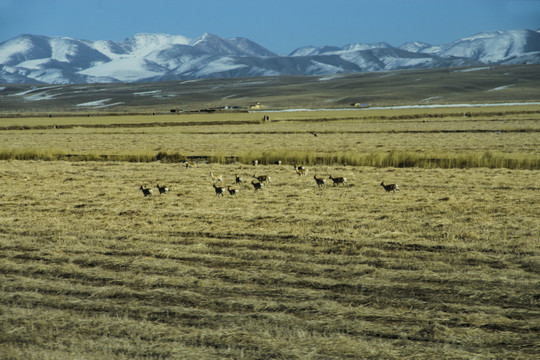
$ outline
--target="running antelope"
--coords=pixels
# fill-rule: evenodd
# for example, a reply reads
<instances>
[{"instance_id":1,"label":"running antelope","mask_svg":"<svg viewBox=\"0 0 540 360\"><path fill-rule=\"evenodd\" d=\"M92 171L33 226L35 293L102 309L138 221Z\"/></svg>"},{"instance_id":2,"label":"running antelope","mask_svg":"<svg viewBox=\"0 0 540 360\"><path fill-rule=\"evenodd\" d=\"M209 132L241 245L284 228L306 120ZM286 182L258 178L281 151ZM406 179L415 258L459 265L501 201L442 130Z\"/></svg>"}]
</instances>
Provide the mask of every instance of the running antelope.
<instances>
[{"instance_id":1,"label":"running antelope","mask_svg":"<svg viewBox=\"0 0 540 360\"><path fill-rule=\"evenodd\" d=\"M145 197L148 196L152 196L153 192L153 190L147 188L143 188L142 184L140 188L140 189L143 193Z\"/></svg>"},{"instance_id":2,"label":"running antelope","mask_svg":"<svg viewBox=\"0 0 540 360\"><path fill-rule=\"evenodd\" d=\"M158 189L160 194L166 194L169 190L169 188L165 186L161 187L160 187L158 183L157 186Z\"/></svg>"},{"instance_id":3,"label":"running antelope","mask_svg":"<svg viewBox=\"0 0 540 360\"><path fill-rule=\"evenodd\" d=\"M348 184L348 182L347 178L343 177L338 177L334 178L331 174L329 178L330 179L333 181L333 185L336 186L340 185L339 184L343 185Z\"/></svg>"},{"instance_id":4,"label":"running antelope","mask_svg":"<svg viewBox=\"0 0 540 360\"><path fill-rule=\"evenodd\" d=\"M227 189L230 195L237 195L239 191L237 190L239 189L231 189L229 185L227 188Z\"/></svg>"},{"instance_id":5,"label":"running antelope","mask_svg":"<svg viewBox=\"0 0 540 360\"><path fill-rule=\"evenodd\" d=\"M263 182L267 184L271 182L271 180L270 176L266 175L260 175L258 176L254 175L252 176L260 182L263 183Z\"/></svg>"},{"instance_id":6,"label":"running antelope","mask_svg":"<svg viewBox=\"0 0 540 360\"><path fill-rule=\"evenodd\" d=\"M214 184L213 183L214 190L215 188L216 196L220 195L223 196L224 194L224 192L225 188L223 187L218 187Z\"/></svg>"},{"instance_id":7,"label":"running antelope","mask_svg":"<svg viewBox=\"0 0 540 360\"><path fill-rule=\"evenodd\" d=\"M315 174L314 177L314 178L319 188L325 186L326 184L326 180L322 178L318 178Z\"/></svg>"},{"instance_id":8,"label":"running antelope","mask_svg":"<svg viewBox=\"0 0 540 360\"><path fill-rule=\"evenodd\" d=\"M304 167L300 167L296 169L297 174L300 176L306 176L308 172L308 169Z\"/></svg>"},{"instance_id":9,"label":"running antelope","mask_svg":"<svg viewBox=\"0 0 540 360\"><path fill-rule=\"evenodd\" d=\"M260 182L255 182L253 179L252 184L253 186L255 191L263 189L263 184Z\"/></svg>"},{"instance_id":10,"label":"running antelope","mask_svg":"<svg viewBox=\"0 0 540 360\"><path fill-rule=\"evenodd\" d=\"M213 182L220 181L218 182L223 182L223 175L214 176L212 171L211 173L210 171L210 175L211 177Z\"/></svg>"},{"instance_id":11,"label":"running antelope","mask_svg":"<svg viewBox=\"0 0 540 360\"><path fill-rule=\"evenodd\" d=\"M389 184L385 185L383 180L383 182L381 182L381 186L383 186L383 187L386 191L387 192L393 191L395 193L396 189L398 191L400 191L399 186L396 184Z\"/></svg>"}]
</instances>

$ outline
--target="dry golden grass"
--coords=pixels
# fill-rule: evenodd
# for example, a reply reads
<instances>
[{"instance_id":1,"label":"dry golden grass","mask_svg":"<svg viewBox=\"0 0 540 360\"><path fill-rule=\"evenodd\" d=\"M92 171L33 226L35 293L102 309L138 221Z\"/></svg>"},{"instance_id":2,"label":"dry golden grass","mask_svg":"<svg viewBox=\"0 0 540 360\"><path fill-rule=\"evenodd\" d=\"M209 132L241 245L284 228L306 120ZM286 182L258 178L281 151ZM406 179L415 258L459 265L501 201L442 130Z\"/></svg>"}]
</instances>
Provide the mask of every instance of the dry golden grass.
<instances>
[{"instance_id":1,"label":"dry golden grass","mask_svg":"<svg viewBox=\"0 0 540 360\"><path fill-rule=\"evenodd\" d=\"M486 359L499 358L536 359L540 351L540 314L538 290L540 285L540 207L540 170L381 168L329 164L309 166L308 176L298 176L291 165L200 164L188 169L182 163L102 161L61 161L11 160L0 163L0 352L5 358L114 359L152 358L191 359L278 359L411 358ZM152 131L165 129L145 128L140 138L135 130L117 129L114 142L106 130L79 129L79 134L61 130L64 136L73 136L70 149L53 130L42 131L42 138L31 130L2 132L8 148L49 148L54 145L67 152L119 153L143 149L185 152L182 141L168 149ZM224 185L232 184L237 174L245 179L237 196L216 196L209 173L224 174ZM221 146L238 143L240 139L212 143L213 138L197 131L181 139L188 145L199 141L211 153L226 152ZM348 177L350 186L317 188L313 175ZM238 151L258 142L276 152L281 144L282 134L255 135L253 140ZM538 153L533 137L530 145L508 140L504 145L509 153ZM254 175L269 174L273 182L257 193L250 184ZM486 144L484 133L471 142L471 150L497 151ZM455 146L450 139L432 143L434 150L444 151ZM401 191L387 194L379 183L399 183ZM140 185L154 188L153 197L143 197ZM157 183L171 187L167 195L158 195ZM306 147L324 135L302 141ZM322 144L339 146L337 138ZM401 135L415 142L415 134ZM372 133L374 143L380 134Z\"/></svg>"},{"instance_id":2,"label":"dry golden grass","mask_svg":"<svg viewBox=\"0 0 540 360\"><path fill-rule=\"evenodd\" d=\"M540 129L540 106L513 107L431 109L379 110L323 112L274 113L269 123L260 123L261 113L216 114L210 115L122 116L86 118L82 117L3 119L5 131L0 131L0 159L24 158L56 158L60 155L82 155L86 159L99 159L101 155L130 157L153 160L159 153L178 155L180 159L191 156L212 156L216 159L232 156L240 157L248 163L257 158L269 163L295 155L298 161L322 162L316 159L323 156L325 164L340 163L363 165L384 166L385 162L379 159L393 152L406 155L407 161L422 157L456 159L466 164L458 167L481 166L537 169L539 165L538 136ZM523 166L505 166L505 160L523 162ZM491 159L484 159L487 151ZM55 123L59 128L51 128ZM463 113L471 114L464 118Z\"/></svg>"}]
</instances>

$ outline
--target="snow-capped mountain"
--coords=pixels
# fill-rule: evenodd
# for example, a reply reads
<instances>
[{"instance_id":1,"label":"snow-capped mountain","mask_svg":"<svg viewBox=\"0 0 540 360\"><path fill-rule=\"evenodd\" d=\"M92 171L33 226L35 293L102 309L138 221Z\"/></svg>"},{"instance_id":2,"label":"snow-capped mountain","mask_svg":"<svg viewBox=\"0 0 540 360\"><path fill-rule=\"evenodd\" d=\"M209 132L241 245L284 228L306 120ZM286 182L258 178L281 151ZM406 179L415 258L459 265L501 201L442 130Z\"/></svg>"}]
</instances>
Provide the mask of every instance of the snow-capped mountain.
<instances>
[{"instance_id":1,"label":"snow-capped mountain","mask_svg":"<svg viewBox=\"0 0 540 360\"><path fill-rule=\"evenodd\" d=\"M515 30L506 32L498 31L486 32L457 40L449 44L437 46L419 43L407 43L400 48L409 51L435 55L446 58L451 57L462 57L477 60L483 63L510 63L521 62L520 57L532 55L540 56L540 33L537 31L525 30Z\"/></svg>"},{"instance_id":2,"label":"snow-capped mountain","mask_svg":"<svg viewBox=\"0 0 540 360\"><path fill-rule=\"evenodd\" d=\"M181 35L156 34L138 34L119 42L104 40L96 41L80 40L63 37L49 37L37 35L22 35L0 43L0 83L58 83L128 82L250 76L315 75L423 68L449 67L488 64L540 63L540 32L528 30L496 31L482 33L442 45L432 45L419 42L409 42L397 48L385 43L366 44L356 43L343 46L305 47L298 48L288 55L279 55L246 38L225 39L208 33L192 40Z\"/></svg>"}]
</instances>

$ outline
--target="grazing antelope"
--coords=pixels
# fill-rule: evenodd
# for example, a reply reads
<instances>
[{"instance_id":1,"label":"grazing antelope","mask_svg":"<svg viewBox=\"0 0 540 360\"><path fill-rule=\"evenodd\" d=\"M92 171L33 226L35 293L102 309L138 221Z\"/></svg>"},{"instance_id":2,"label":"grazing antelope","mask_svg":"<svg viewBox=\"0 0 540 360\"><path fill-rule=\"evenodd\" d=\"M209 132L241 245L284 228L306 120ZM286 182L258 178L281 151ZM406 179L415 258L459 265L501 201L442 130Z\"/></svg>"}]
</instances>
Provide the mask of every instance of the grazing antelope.
<instances>
[{"instance_id":1,"label":"grazing antelope","mask_svg":"<svg viewBox=\"0 0 540 360\"><path fill-rule=\"evenodd\" d=\"M231 189L229 185L227 188L227 189L230 195L237 195L239 191L237 190L239 189Z\"/></svg>"},{"instance_id":2,"label":"grazing antelope","mask_svg":"<svg viewBox=\"0 0 540 360\"><path fill-rule=\"evenodd\" d=\"M160 187L158 183L157 186L158 189L160 194L166 194L169 190L169 188L165 186L161 187Z\"/></svg>"},{"instance_id":3,"label":"grazing antelope","mask_svg":"<svg viewBox=\"0 0 540 360\"><path fill-rule=\"evenodd\" d=\"M225 188L223 187L218 187L214 184L213 183L214 190L215 188L216 196L221 195L222 195L223 197L224 193Z\"/></svg>"},{"instance_id":4,"label":"grazing antelope","mask_svg":"<svg viewBox=\"0 0 540 360\"><path fill-rule=\"evenodd\" d=\"M190 161L185 161L184 164L185 162L185 167L187 168L191 167L195 167L195 163Z\"/></svg>"},{"instance_id":5,"label":"grazing antelope","mask_svg":"<svg viewBox=\"0 0 540 360\"><path fill-rule=\"evenodd\" d=\"M143 188L142 184L140 188L140 189L143 193L145 197L148 196L152 196L153 192L153 190L147 188Z\"/></svg>"},{"instance_id":6,"label":"grazing antelope","mask_svg":"<svg viewBox=\"0 0 540 360\"><path fill-rule=\"evenodd\" d=\"M393 191L395 193L396 189L398 191L400 191L399 186L396 184L389 184L385 185L383 180L383 182L381 182L381 186L383 186L383 187L386 191L387 192Z\"/></svg>"},{"instance_id":7,"label":"grazing antelope","mask_svg":"<svg viewBox=\"0 0 540 360\"><path fill-rule=\"evenodd\" d=\"M338 186L340 184L345 185L343 184L348 184L348 182L347 178L343 177L338 177L334 178L331 174L329 178L330 179L333 181L333 185L336 186Z\"/></svg>"},{"instance_id":8,"label":"grazing antelope","mask_svg":"<svg viewBox=\"0 0 540 360\"><path fill-rule=\"evenodd\" d=\"M326 184L326 180L322 178L318 178L315 174L314 177L314 178L319 188L325 186Z\"/></svg>"},{"instance_id":9,"label":"grazing antelope","mask_svg":"<svg viewBox=\"0 0 540 360\"><path fill-rule=\"evenodd\" d=\"M237 175L235 177L235 183L237 184L241 184L243 182L243 178L242 178Z\"/></svg>"},{"instance_id":10,"label":"grazing antelope","mask_svg":"<svg viewBox=\"0 0 540 360\"><path fill-rule=\"evenodd\" d=\"M293 166L295 170L299 170L306 169L306 167L304 166L299 165L295 164L293 164Z\"/></svg>"},{"instance_id":11,"label":"grazing antelope","mask_svg":"<svg viewBox=\"0 0 540 360\"><path fill-rule=\"evenodd\" d=\"M308 169L304 167L300 167L296 169L297 174L300 176L306 176L308 172Z\"/></svg>"},{"instance_id":12,"label":"grazing antelope","mask_svg":"<svg viewBox=\"0 0 540 360\"><path fill-rule=\"evenodd\" d=\"M266 175L262 175L258 176L254 175L252 176L260 182L263 183L263 182L267 184L271 182L271 180L270 176Z\"/></svg>"},{"instance_id":13,"label":"grazing antelope","mask_svg":"<svg viewBox=\"0 0 540 360\"><path fill-rule=\"evenodd\" d=\"M253 179L252 184L253 186L255 191L263 189L263 184L260 182L255 182Z\"/></svg>"},{"instance_id":14,"label":"grazing antelope","mask_svg":"<svg viewBox=\"0 0 540 360\"><path fill-rule=\"evenodd\" d=\"M218 182L223 182L223 175L215 176L214 177L213 172L210 172L210 176L211 176L213 182L220 181Z\"/></svg>"}]
</instances>

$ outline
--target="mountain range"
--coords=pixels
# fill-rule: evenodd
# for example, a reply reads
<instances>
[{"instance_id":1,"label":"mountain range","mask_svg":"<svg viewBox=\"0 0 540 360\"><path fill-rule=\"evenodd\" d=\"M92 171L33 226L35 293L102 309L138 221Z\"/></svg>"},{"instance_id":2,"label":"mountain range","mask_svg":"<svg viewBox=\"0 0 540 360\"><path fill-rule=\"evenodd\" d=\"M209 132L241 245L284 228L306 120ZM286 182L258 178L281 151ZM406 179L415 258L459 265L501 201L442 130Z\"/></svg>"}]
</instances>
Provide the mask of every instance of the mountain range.
<instances>
[{"instance_id":1,"label":"mountain range","mask_svg":"<svg viewBox=\"0 0 540 360\"><path fill-rule=\"evenodd\" d=\"M533 63L540 64L540 29L536 31L528 30L494 31L481 33L441 45L432 45L420 42L408 42L396 48L384 42L371 44L354 43L343 46L304 46L287 55L279 55L246 38L225 39L213 34L205 34L193 40L179 35L157 34L138 34L119 42L106 40L94 41L24 34L0 43L0 83L73 84L84 83L139 82L258 76L301 75L318 75L412 69Z\"/></svg>"}]
</instances>

